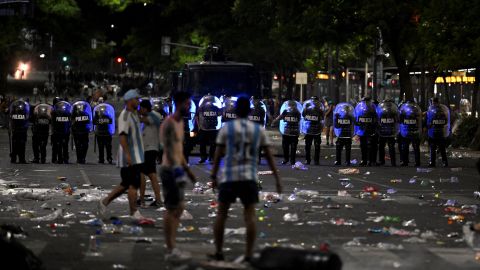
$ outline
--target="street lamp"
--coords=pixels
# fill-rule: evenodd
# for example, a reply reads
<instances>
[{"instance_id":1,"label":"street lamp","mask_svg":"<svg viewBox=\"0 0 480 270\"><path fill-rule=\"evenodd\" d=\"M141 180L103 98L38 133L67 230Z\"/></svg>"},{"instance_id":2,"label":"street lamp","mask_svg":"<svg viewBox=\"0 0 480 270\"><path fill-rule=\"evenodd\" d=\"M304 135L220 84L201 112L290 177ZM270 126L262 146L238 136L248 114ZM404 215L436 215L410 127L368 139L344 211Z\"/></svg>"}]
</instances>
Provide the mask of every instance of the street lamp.
<instances>
[{"instance_id":1,"label":"street lamp","mask_svg":"<svg viewBox=\"0 0 480 270\"><path fill-rule=\"evenodd\" d=\"M43 59L44 57L45 59L45 54L43 53L38 56Z\"/></svg>"}]
</instances>

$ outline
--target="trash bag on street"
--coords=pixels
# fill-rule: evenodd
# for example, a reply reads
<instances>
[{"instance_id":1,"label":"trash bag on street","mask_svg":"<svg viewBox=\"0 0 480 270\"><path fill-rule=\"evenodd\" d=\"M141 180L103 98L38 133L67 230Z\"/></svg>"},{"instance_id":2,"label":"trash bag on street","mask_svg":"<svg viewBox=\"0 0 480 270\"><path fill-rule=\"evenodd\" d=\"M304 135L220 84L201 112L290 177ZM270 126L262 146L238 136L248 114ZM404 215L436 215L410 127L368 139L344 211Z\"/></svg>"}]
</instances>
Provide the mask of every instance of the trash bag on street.
<instances>
[{"instance_id":1,"label":"trash bag on street","mask_svg":"<svg viewBox=\"0 0 480 270\"><path fill-rule=\"evenodd\" d=\"M2 228L0 231L0 252L2 261L2 265L9 269L28 270L36 270L45 269L42 264L41 260L37 257L36 257L32 251L28 249L14 238L11 231Z\"/></svg>"}]
</instances>

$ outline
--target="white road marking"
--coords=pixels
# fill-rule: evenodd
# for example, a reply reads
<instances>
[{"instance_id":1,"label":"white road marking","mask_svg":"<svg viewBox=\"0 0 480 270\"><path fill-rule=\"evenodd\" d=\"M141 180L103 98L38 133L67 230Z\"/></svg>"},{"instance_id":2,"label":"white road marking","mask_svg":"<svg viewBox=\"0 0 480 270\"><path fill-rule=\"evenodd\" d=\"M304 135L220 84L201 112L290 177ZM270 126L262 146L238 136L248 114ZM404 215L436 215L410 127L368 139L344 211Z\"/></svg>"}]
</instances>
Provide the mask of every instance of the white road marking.
<instances>
[{"instance_id":1,"label":"white road marking","mask_svg":"<svg viewBox=\"0 0 480 270\"><path fill-rule=\"evenodd\" d=\"M92 183L89 178L88 176L83 169L80 169L80 173L82 174L82 178L83 178L86 184L92 185Z\"/></svg>"}]
</instances>

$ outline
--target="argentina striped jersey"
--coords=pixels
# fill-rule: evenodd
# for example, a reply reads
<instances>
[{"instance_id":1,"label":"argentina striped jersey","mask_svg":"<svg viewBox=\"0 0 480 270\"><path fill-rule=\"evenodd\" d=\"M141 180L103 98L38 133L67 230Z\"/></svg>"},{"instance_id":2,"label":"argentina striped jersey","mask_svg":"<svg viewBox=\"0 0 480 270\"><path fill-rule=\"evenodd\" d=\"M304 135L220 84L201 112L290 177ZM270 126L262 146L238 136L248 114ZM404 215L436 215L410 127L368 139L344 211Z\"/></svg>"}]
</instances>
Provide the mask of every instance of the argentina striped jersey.
<instances>
[{"instance_id":1,"label":"argentina striped jersey","mask_svg":"<svg viewBox=\"0 0 480 270\"><path fill-rule=\"evenodd\" d=\"M226 152L225 150L224 165L222 171L221 183L237 181L254 181L258 180L257 169L258 171L258 157L261 147L268 146L268 141L264 129L258 124L248 120L249 119L241 118L226 123L219 132L216 143L220 146L225 146Z\"/></svg>"},{"instance_id":2,"label":"argentina striped jersey","mask_svg":"<svg viewBox=\"0 0 480 270\"><path fill-rule=\"evenodd\" d=\"M126 135L127 137L128 146L131 157L132 165L144 163L144 148L140 123L138 116L135 112L130 112L125 109L120 113L118 120L118 135ZM121 145L119 145L118 155L117 166L122 167L128 167L126 156L123 149Z\"/></svg>"}]
</instances>

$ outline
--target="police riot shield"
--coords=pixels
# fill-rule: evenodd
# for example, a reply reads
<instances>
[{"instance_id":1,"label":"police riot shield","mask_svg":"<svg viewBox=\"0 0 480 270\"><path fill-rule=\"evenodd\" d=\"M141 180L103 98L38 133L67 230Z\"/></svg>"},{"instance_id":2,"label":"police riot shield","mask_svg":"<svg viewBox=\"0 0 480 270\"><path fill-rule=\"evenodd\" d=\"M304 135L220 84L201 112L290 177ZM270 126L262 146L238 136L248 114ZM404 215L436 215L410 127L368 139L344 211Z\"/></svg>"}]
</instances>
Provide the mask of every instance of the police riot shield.
<instances>
[{"instance_id":1,"label":"police riot shield","mask_svg":"<svg viewBox=\"0 0 480 270\"><path fill-rule=\"evenodd\" d=\"M106 103L102 103L94 107L93 122L94 128L96 135L101 136L115 135L115 111L112 105Z\"/></svg>"},{"instance_id":2,"label":"police riot shield","mask_svg":"<svg viewBox=\"0 0 480 270\"><path fill-rule=\"evenodd\" d=\"M248 117L249 119L250 120L256 123L257 123L263 127L265 127L266 123L266 113L267 109L265 103L258 99L252 99L250 105L250 113Z\"/></svg>"},{"instance_id":3,"label":"police riot shield","mask_svg":"<svg viewBox=\"0 0 480 270\"><path fill-rule=\"evenodd\" d=\"M320 100L316 99L310 99L305 101L303 105L301 131L303 134L312 135L317 135L321 134L323 126L324 111L324 107Z\"/></svg>"},{"instance_id":4,"label":"police riot shield","mask_svg":"<svg viewBox=\"0 0 480 270\"><path fill-rule=\"evenodd\" d=\"M335 135L339 138L351 138L353 134L354 128L353 129L354 123L354 107L349 103L339 103L335 108L333 114L333 121L334 131Z\"/></svg>"},{"instance_id":5,"label":"police riot shield","mask_svg":"<svg viewBox=\"0 0 480 270\"><path fill-rule=\"evenodd\" d=\"M193 100L191 100L191 102L190 111L188 115L184 116L185 130L183 131L188 132L193 132L193 131L195 127L195 115L197 111L197 107ZM175 104L174 102L172 105L172 113L175 113L176 109Z\"/></svg>"},{"instance_id":6,"label":"police riot shield","mask_svg":"<svg viewBox=\"0 0 480 270\"><path fill-rule=\"evenodd\" d=\"M377 113L378 123L378 133L380 137L396 137L398 130L398 108L396 104L392 101L384 101L378 105L376 109Z\"/></svg>"},{"instance_id":7,"label":"police riot shield","mask_svg":"<svg viewBox=\"0 0 480 270\"><path fill-rule=\"evenodd\" d=\"M400 118L399 122L400 136L407 138L419 137L422 129L422 112L419 106L415 102L411 101L407 101L400 106L399 113L399 118Z\"/></svg>"},{"instance_id":8,"label":"police riot shield","mask_svg":"<svg viewBox=\"0 0 480 270\"><path fill-rule=\"evenodd\" d=\"M49 133L50 124L52 120L52 112L53 108L51 105L47 104L40 104L36 106L35 106L33 114L33 132L37 134L44 134L48 135Z\"/></svg>"},{"instance_id":9,"label":"police riot shield","mask_svg":"<svg viewBox=\"0 0 480 270\"><path fill-rule=\"evenodd\" d=\"M362 136L370 136L376 133L377 119L376 108L372 101L362 101L356 105L355 110L355 135Z\"/></svg>"},{"instance_id":10,"label":"police riot shield","mask_svg":"<svg viewBox=\"0 0 480 270\"><path fill-rule=\"evenodd\" d=\"M87 102L83 101L78 101L73 104L72 115L72 130L73 134L81 134L88 133L92 131L92 111L90 106Z\"/></svg>"},{"instance_id":11,"label":"police riot shield","mask_svg":"<svg viewBox=\"0 0 480 270\"><path fill-rule=\"evenodd\" d=\"M26 102L22 100L17 100L13 102L12 102L9 109L10 119L10 126L12 131L17 131L19 132L26 131L28 128L30 112L30 105Z\"/></svg>"},{"instance_id":12,"label":"police riot shield","mask_svg":"<svg viewBox=\"0 0 480 270\"><path fill-rule=\"evenodd\" d=\"M165 100L165 99L160 98L156 97L155 98L151 98L152 107L152 111L153 110L157 112L161 115L161 122L170 114L170 110L169 105Z\"/></svg>"},{"instance_id":13,"label":"police riot shield","mask_svg":"<svg viewBox=\"0 0 480 270\"><path fill-rule=\"evenodd\" d=\"M300 126L302 110L302 106L300 102L293 100L288 100L283 103L280 110L280 114L283 116L280 122L279 128L282 135L294 136L298 136L300 132Z\"/></svg>"},{"instance_id":14,"label":"police riot shield","mask_svg":"<svg viewBox=\"0 0 480 270\"><path fill-rule=\"evenodd\" d=\"M233 120L237 118L235 110L236 105L237 97L228 97L223 100L223 109L222 122L227 122Z\"/></svg>"},{"instance_id":15,"label":"police riot shield","mask_svg":"<svg viewBox=\"0 0 480 270\"><path fill-rule=\"evenodd\" d=\"M59 101L54 105L53 110L53 116L52 123L53 132L59 134L69 134L70 132L71 120L70 121L72 111L72 107L71 104L65 101Z\"/></svg>"},{"instance_id":16,"label":"police riot shield","mask_svg":"<svg viewBox=\"0 0 480 270\"><path fill-rule=\"evenodd\" d=\"M436 105L432 105L428 108L427 115L426 123L428 131L429 138L437 139L438 138L447 138L450 134L450 112L446 105L440 104Z\"/></svg>"},{"instance_id":17,"label":"police riot shield","mask_svg":"<svg viewBox=\"0 0 480 270\"><path fill-rule=\"evenodd\" d=\"M208 130L219 130L221 126L221 104L220 100L216 97L212 95L206 95L200 100L198 109L199 129L207 131Z\"/></svg>"}]
</instances>

